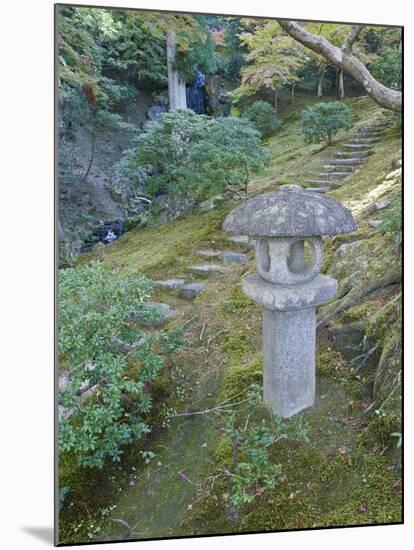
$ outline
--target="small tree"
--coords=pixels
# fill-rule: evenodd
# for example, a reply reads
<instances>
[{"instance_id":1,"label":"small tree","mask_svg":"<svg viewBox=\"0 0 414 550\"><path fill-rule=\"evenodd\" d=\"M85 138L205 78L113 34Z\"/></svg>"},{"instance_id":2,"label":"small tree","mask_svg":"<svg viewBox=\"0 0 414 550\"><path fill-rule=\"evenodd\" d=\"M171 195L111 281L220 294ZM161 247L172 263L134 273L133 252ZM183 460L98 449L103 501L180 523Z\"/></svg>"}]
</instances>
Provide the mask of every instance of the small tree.
<instances>
[{"instance_id":1,"label":"small tree","mask_svg":"<svg viewBox=\"0 0 414 550\"><path fill-rule=\"evenodd\" d=\"M337 134L340 129L350 129L352 126L352 112L350 107L339 101L318 103L308 107L302 112L302 121L301 119L302 133L306 143L319 143L325 140L328 145L332 144L333 137Z\"/></svg>"},{"instance_id":2,"label":"small tree","mask_svg":"<svg viewBox=\"0 0 414 550\"><path fill-rule=\"evenodd\" d=\"M197 114L189 110L177 110L160 115L158 122L138 137L134 149L126 152L118 167L117 174L118 185L130 181L135 181L135 185L142 185L141 192L154 196L170 192L189 193L196 199L200 200L219 193L245 194L251 173L259 171L265 164L268 158L267 152L261 145L261 137L250 121L244 119L224 118L211 118ZM143 174L143 170L147 171L144 180L131 178L131 174Z\"/></svg>"},{"instance_id":3,"label":"small tree","mask_svg":"<svg viewBox=\"0 0 414 550\"><path fill-rule=\"evenodd\" d=\"M272 134L280 125L280 120L276 117L274 109L268 102L262 101L256 101L243 113L243 117L251 121L264 138Z\"/></svg>"},{"instance_id":4,"label":"small tree","mask_svg":"<svg viewBox=\"0 0 414 550\"><path fill-rule=\"evenodd\" d=\"M151 295L152 282L139 274L122 279L118 273L109 271L97 263L78 269L61 269L59 276L59 365L65 374L66 380L59 394L59 404L62 409L59 424L59 455L73 454L80 466L101 468L108 457L119 462L125 445L137 440L151 430L146 416L152 409L152 399L148 387L162 369L164 356L178 350L181 344L177 334L146 334L137 328L133 320L137 314L144 322L161 314L144 301Z\"/></svg>"}]
</instances>

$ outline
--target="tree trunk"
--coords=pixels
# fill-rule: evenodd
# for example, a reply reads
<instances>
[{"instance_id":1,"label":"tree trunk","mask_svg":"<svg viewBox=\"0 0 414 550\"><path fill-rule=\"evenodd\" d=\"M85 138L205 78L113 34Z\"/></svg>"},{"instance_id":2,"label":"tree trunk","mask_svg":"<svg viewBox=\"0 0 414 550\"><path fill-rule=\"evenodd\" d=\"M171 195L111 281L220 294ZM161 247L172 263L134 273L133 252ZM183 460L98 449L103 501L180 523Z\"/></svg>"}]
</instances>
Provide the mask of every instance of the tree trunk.
<instances>
[{"instance_id":1,"label":"tree trunk","mask_svg":"<svg viewBox=\"0 0 414 550\"><path fill-rule=\"evenodd\" d=\"M166 34L167 62L168 76L168 85L170 110L180 109L184 109L187 107L186 96L186 84L184 79L174 68L176 49L176 37L174 31L168 31Z\"/></svg>"},{"instance_id":2,"label":"tree trunk","mask_svg":"<svg viewBox=\"0 0 414 550\"><path fill-rule=\"evenodd\" d=\"M342 49L334 45L322 36L316 35L308 31L300 24L294 21L282 20L278 20L281 27L291 36L306 47L321 55L328 61L349 74L362 86L370 97L376 102L383 107L398 112L402 112L402 93L387 87L383 85L374 78L363 63L356 57L351 52L352 43L358 38L361 26L354 26Z\"/></svg>"},{"instance_id":3,"label":"tree trunk","mask_svg":"<svg viewBox=\"0 0 414 550\"><path fill-rule=\"evenodd\" d=\"M293 105L295 101L295 84L293 81L291 91L291 101Z\"/></svg>"},{"instance_id":4,"label":"tree trunk","mask_svg":"<svg viewBox=\"0 0 414 550\"><path fill-rule=\"evenodd\" d=\"M337 69L338 72L337 77L337 96L339 100L344 100L346 96L345 97L344 82L344 77L343 70L341 69Z\"/></svg>"},{"instance_id":5,"label":"tree trunk","mask_svg":"<svg viewBox=\"0 0 414 550\"><path fill-rule=\"evenodd\" d=\"M320 68L319 75L317 93L317 97L323 97L323 85L325 74L325 68L324 66Z\"/></svg>"},{"instance_id":6,"label":"tree trunk","mask_svg":"<svg viewBox=\"0 0 414 550\"><path fill-rule=\"evenodd\" d=\"M277 115L278 111L278 94L276 89L274 92L274 106L275 112Z\"/></svg>"}]
</instances>

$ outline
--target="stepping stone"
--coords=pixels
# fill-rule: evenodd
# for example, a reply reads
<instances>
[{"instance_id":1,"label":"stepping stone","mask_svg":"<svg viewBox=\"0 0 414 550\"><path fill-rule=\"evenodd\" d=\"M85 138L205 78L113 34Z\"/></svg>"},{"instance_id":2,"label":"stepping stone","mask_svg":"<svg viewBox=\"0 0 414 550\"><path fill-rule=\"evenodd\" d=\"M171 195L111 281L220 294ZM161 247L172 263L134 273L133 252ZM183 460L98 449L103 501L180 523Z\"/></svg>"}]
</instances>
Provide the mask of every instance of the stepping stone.
<instances>
[{"instance_id":1,"label":"stepping stone","mask_svg":"<svg viewBox=\"0 0 414 550\"><path fill-rule=\"evenodd\" d=\"M158 313L157 318L149 320L145 318L143 313L140 312L133 314L133 318L140 324L146 327L151 328L157 328L163 325L169 321L173 317L177 314L177 311L173 309L170 305L164 303L152 302L148 302L144 305L149 306L149 309L154 310Z\"/></svg>"},{"instance_id":2,"label":"stepping stone","mask_svg":"<svg viewBox=\"0 0 414 550\"><path fill-rule=\"evenodd\" d=\"M380 227L378 226L382 223L381 222L380 220L372 220L368 222L370 226L374 227L375 228Z\"/></svg>"},{"instance_id":3,"label":"stepping stone","mask_svg":"<svg viewBox=\"0 0 414 550\"><path fill-rule=\"evenodd\" d=\"M238 235L234 236L230 236L229 235L228 240L236 244L243 244L248 245L249 243L249 236L245 235Z\"/></svg>"},{"instance_id":4,"label":"stepping stone","mask_svg":"<svg viewBox=\"0 0 414 550\"><path fill-rule=\"evenodd\" d=\"M207 276L212 273L216 273L223 274L228 272L228 268L221 265L213 264L202 264L198 265L188 266L187 270L194 275Z\"/></svg>"},{"instance_id":5,"label":"stepping stone","mask_svg":"<svg viewBox=\"0 0 414 550\"><path fill-rule=\"evenodd\" d=\"M181 289L186 283L187 282L183 279L169 279L165 280L162 280L154 281L155 286L157 286L170 289Z\"/></svg>"},{"instance_id":6,"label":"stepping stone","mask_svg":"<svg viewBox=\"0 0 414 550\"><path fill-rule=\"evenodd\" d=\"M220 258L222 253L220 251L208 250L198 250L200 251L196 251L197 255L210 258Z\"/></svg>"},{"instance_id":7,"label":"stepping stone","mask_svg":"<svg viewBox=\"0 0 414 550\"><path fill-rule=\"evenodd\" d=\"M205 283L190 283L183 286L180 291L183 296L189 299L192 299L196 297L205 287Z\"/></svg>"},{"instance_id":8,"label":"stepping stone","mask_svg":"<svg viewBox=\"0 0 414 550\"><path fill-rule=\"evenodd\" d=\"M222 257L224 264L228 264L233 263L243 264L247 262L248 260L247 256L245 254L233 252L224 252L222 256Z\"/></svg>"}]
</instances>

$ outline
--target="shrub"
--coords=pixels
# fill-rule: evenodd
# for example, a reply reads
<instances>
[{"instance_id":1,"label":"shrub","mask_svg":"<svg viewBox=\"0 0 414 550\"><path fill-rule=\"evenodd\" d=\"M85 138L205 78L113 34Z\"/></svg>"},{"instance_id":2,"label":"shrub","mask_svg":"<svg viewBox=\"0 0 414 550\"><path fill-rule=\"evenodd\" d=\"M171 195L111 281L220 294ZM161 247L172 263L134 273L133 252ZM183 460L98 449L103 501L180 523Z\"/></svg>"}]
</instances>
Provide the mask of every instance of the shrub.
<instances>
[{"instance_id":1,"label":"shrub","mask_svg":"<svg viewBox=\"0 0 414 550\"><path fill-rule=\"evenodd\" d=\"M243 114L243 116L252 122L264 138L270 135L280 126L280 122L275 113L273 106L264 101L255 101Z\"/></svg>"},{"instance_id":2,"label":"shrub","mask_svg":"<svg viewBox=\"0 0 414 550\"><path fill-rule=\"evenodd\" d=\"M149 335L140 332L131 320L135 314L148 320L160 314L144 303L152 291L152 282L139 274L123 279L118 273L106 270L99 264L93 263L85 267L77 269L61 269L59 276L59 362L67 380L59 393L59 405L63 407L59 425L59 452L74 454L79 465L100 468L108 457L115 461L120 461L123 446L139 439L151 429L145 418L153 406L148 384L156 378L163 366L164 356L180 350L181 342L178 334L153 333Z\"/></svg>"},{"instance_id":3,"label":"shrub","mask_svg":"<svg viewBox=\"0 0 414 550\"><path fill-rule=\"evenodd\" d=\"M339 101L332 102L323 102L312 105L304 109L301 120L302 132L306 143L319 143L323 141L330 145L334 136L337 134L340 129L350 129L352 126L352 112L349 106Z\"/></svg>"},{"instance_id":4,"label":"shrub","mask_svg":"<svg viewBox=\"0 0 414 550\"><path fill-rule=\"evenodd\" d=\"M260 141L260 134L248 120L228 118L212 118L202 115L198 115L189 110L178 110L160 115L159 121L139 136L133 149L126 152L117 167L117 181L122 182L134 181L135 190L154 196L171 192L191 193L194 198L201 200L220 193L244 193L251 173L259 171L267 162L268 154L262 147ZM134 178L135 173L140 176Z\"/></svg>"}]
</instances>

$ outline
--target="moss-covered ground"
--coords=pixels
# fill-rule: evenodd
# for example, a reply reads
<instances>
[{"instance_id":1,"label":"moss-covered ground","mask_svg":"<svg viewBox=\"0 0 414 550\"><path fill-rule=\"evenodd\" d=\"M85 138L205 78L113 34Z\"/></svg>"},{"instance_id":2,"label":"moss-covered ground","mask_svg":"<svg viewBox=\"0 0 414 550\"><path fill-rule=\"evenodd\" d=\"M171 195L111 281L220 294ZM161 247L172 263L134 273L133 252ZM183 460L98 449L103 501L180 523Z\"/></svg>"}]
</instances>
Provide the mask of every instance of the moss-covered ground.
<instances>
[{"instance_id":1,"label":"moss-covered ground","mask_svg":"<svg viewBox=\"0 0 414 550\"><path fill-rule=\"evenodd\" d=\"M176 291L157 289L153 299L167 302L180 312L168 325L185 325L187 344L173 364L168 365L158 384L166 406L158 412L155 430L141 445L156 454L146 465L135 448L127 449L122 466L110 466L103 472L78 472L68 458L62 465L61 484L72 486L61 512L61 542L243 532L400 522L402 518L401 463L397 446L400 429L400 289L397 278L400 267L397 231L370 227L369 220L381 219L386 227L391 208L368 215L365 209L375 201L388 197L395 206L401 193L401 177L398 163L401 152L400 131L397 122L386 130L369 159L332 194L354 212L359 228L355 234L327 239L324 271L339 279L338 296L319 311L319 319L324 321L318 336L317 373L317 405L303 414L309 428L308 441L282 440L270 447L271 462L281 464L283 477L274 489L265 492L233 514L229 501L228 481L219 473L232 462L232 446L222 427L223 417L212 412L197 415L193 413L209 410L247 391L251 384L262 384L261 310L241 292L241 276L254 269L253 250L246 248L250 263L232 267L227 274L207 277L205 290L193 301L185 301ZM216 249L242 248L230 244L220 225L232 205L228 204L222 208L184 217L166 225L131 230L112 244L83 256L80 263L98 259L107 267L140 272L155 279L188 276L186 268L200 260L195 251L205 248ZM309 100L300 99L284 113L282 129L267 141L273 158L265 174L251 184L251 194L277 189L277 184L304 182L330 152L318 145L305 145L299 133L300 111ZM359 372L350 358L336 348L331 329L352 326L360 326L369 347L375 347L379 363L376 371ZM350 99L357 128L382 118L384 112L368 98ZM259 407L256 411L236 410L240 421L249 415L249 422L260 422L268 413ZM366 292L376 283L384 280L396 273L395 281ZM341 245L358 242L341 255L337 252ZM343 132L329 149L334 150L347 136ZM174 415L162 427L164 414Z\"/></svg>"}]
</instances>

